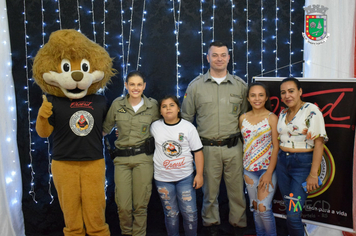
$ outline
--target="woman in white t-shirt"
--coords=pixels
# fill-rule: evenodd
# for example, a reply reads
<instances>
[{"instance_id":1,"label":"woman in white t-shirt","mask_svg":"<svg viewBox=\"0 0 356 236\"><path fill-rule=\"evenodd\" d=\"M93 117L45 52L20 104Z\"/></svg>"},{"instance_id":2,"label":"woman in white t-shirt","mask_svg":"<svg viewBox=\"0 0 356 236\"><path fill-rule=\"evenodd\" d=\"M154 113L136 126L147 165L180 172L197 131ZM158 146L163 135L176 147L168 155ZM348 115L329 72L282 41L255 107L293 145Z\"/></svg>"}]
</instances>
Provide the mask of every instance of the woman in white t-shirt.
<instances>
[{"instance_id":1,"label":"woman in white t-shirt","mask_svg":"<svg viewBox=\"0 0 356 236\"><path fill-rule=\"evenodd\" d=\"M313 191L319 187L318 178L318 171L322 158L324 144L328 139L325 129L325 125L322 113L316 105L301 100L302 90L300 83L296 78L288 77L281 82L280 88L281 100L288 107L280 113L277 128L279 135L279 148L278 159L276 169L278 185L285 202L287 217L287 225L290 236L304 236L304 228L301 219L302 208L309 192ZM306 182L306 191L302 190L302 182Z\"/></svg>"},{"instance_id":2,"label":"woman in white t-shirt","mask_svg":"<svg viewBox=\"0 0 356 236\"><path fill-rule=\"evenodd\" d=\"M202 188L203 182L203 171L204 159L202 150L203 146L195 126L189 122L181 118L179 100L174 96L167 96L159 102L160 113L163 118L153 123L150 129L151 133L155 140L154 165L154 178L164 211L165 217L165 223L168 236L179 236L179 212L181 212L183 219L183 224L186 236L197 236L197 224L196 189ZM193 164L195 158L196 174L194 177L194 169Z\"/></svg>"}]
</instances>

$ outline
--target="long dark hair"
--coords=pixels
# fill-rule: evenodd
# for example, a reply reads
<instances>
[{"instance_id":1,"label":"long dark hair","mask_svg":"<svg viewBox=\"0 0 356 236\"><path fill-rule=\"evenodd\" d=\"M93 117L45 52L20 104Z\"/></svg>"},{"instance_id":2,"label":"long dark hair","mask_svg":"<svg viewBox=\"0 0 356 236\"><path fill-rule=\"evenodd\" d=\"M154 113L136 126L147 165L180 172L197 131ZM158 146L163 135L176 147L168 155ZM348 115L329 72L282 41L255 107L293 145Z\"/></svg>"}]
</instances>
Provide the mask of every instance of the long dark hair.
<instances>
[{"instance_id":1,"label":"long dark hair","mask_svg":"<svg viewBox=\"0 0 356 236\"><path fill-rule=\"evenodd\" d=\"M264 88L266 94L267 100L265 103L265 108L270 111L272 111L272 109L271 104L269 91L266 85L260 82L256 82L249 84L247 92L247 98L249 97L250 89L255 86L260 86ZM247 111L253 110L252 109L252 107L250 103L248 103L248 107Z\"/></svg>"},{"instance_id":2,"label":"long dark hair","mask_svg":"<svg viewBox=\"0 0 356 236\"><path fill-rule=\"evenodd\" d=\"M168 99L172 99L175 102L179 109L178 116L178 118L182 118L181 113L181 107L180 103L178 99L175 95L166 95L165 97L160 100L159 101L159 109L161 112L161 106L162 102ZM161 118L163 118L162 114L161 116L160 114Z\"/></svg>"}]
</instances>

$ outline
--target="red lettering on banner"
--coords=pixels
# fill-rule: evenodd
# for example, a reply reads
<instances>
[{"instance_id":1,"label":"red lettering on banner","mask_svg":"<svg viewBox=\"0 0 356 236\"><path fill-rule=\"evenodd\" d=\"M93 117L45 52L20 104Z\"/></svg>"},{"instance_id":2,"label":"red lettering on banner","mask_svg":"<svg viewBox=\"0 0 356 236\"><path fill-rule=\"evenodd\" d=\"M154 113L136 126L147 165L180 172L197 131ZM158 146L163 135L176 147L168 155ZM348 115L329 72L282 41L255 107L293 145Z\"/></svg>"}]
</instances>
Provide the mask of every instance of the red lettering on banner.
<instances>
[{"instance_id":1,"label":"red lettering on banner","mask_svg":"<svg viewBox=\"0 0 356 236\"><path fill-rule=\"evenodd\" d=\"M329 120L336 121L350 121L351 118L350 115L346 116L339 117L335 117L335 114L333 114L334 109L341 103L346 93L353 93L355 89L351 88L337 88L339 89L335 89L323 90L318 91L302 94L303 98L316 96L321 95L325 95L335 93L341 93L338 97L335 102L326 104L325 106L321 107L316 103L315 103L320 109L323 114L324 117L327 117L331 119ZM276 96L271 96L271 100L274 114L275 113L279 115L279 113L286 107L280 106L282 107L279 107L280 101L278 97ZM342 124L330 123L326 123L325 126L328 127L346 128L347 129L351 128L351 125L346 123ZM277 113L278 109L280 109L278 113Z\"/></svg>"},{"instance_id":2,"label":"red lettering on banner","mask_svg":"<svg viewBox=\"0 0 356 236\"><path fill-rule=\"evenodd\" d=\"M163 162L163 166L167 169L178 169L183 168L185 164L184 159L185 161L185 157L181 157L183 158L179 158L172 160L166 160Z\"/></svg>"},{"instance_id":3,"label":"red lettering on banner","mask_svg":"<svg viewBox=\"0 0 356 236\"><path fill-rule=\"evenodd\" d=\"M92 102L82 101L78 102L72 102L70 106L72 108L88 108L94 110L92 106L91 107Z\"/></svg>"}]
</instances>

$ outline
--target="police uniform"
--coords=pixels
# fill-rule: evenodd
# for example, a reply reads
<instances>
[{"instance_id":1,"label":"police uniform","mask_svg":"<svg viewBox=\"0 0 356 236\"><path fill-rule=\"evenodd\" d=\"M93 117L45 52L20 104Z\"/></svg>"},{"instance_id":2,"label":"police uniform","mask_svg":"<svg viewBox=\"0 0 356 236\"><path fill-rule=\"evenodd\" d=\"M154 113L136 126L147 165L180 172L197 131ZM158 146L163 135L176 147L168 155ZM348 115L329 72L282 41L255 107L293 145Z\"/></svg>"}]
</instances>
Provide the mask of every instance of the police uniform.
<instances>
[{"instance_id":1,"label":"police uniform","mask_svg":"<svg viewBox=\"0 0 356 236\"><path fill-rule=\"evenodd\" d=\"M144 145L146 139L151 138L150 131L150 127L151 123L159 118L159 113L158 104L156 100L147 97L143 95L144 104L135 112L128 100L129 95L114 100L108 112L103 125L103 132L110 133L115 124L118 131L118 137L115 143L116 149L123 152L128 151L125 156L118 156L114 159L115 173L114 177L116 186L115 191L115 197L118 208L119 217L122 234L133 235L146 235L147 217L147 207L151 195L153 171L153 158L152 154L141 153L137 154L133 151Z\"/></svg>"},{"instance_id":2,"label":"police uniform","mask_svg":"<svg viewBox=\"0 0 356 236\"><path fill-rule=\"evenodd\" d=\"M229 138L239 133L238 122L239 116L247 110L247 84L240 78L227 73L226 78L219 84L213 79L208 71L206 74L198 76L188 86L182 105L182 117L192 122L196 116L197 129L204 145L204 180L203 191L204 195L202 212L203 224L205 226L220 225L218 197L221 178L223 173L229 201L229 221L232 226L237 227L247 227L245 210L246 206L243 187L242 144L240 141L229 146Z\"/></svg>"}]
</instances>

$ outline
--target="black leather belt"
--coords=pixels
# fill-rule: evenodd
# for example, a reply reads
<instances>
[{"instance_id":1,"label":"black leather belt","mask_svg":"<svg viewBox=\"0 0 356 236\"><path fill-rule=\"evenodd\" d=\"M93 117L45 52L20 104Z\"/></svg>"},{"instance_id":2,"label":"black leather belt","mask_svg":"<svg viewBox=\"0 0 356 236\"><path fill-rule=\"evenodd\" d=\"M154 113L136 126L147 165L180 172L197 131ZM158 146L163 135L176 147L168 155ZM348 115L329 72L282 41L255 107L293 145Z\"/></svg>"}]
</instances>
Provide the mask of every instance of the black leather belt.
<instances>
[{"instance_id":1,"label":"black leather belt","mask_svg":"<svg viewBox=\"0 0 356 236\"><path fill-rule=\"evenodd\" d=\"M239 131L238 133L231 135L229 136L231 137L221 140L219 140L209 139L201 137L202 144L205 146L223 146L227 145L228 147L229 148L237 145L238 143L239 138L241 137L241 133Z\"/></svg>"},{"instance_id":2,"label":"black leather belt","mask_svg":"<svg viewBox=\"0 0 356 236\"><path fill-rule=\"evenodd\" d=\"M140 154L147 152L146 151L145 145L141 145L143 146L135 147L129 147L125 149L115 149L114 154L116 156L134 156Z\"/></svg>"},{"instance_id":3,"label":"black leather belt","mask_svg":"<svg viewBox=\"0 0 356 236\"><path fill-rule=\"evenodd\" d=\"M226 139L219 141L221 140L216 140L201 138L202 144L205 146L224 146L228 144L230 140Z\"/></svg>"}]
</instances>

